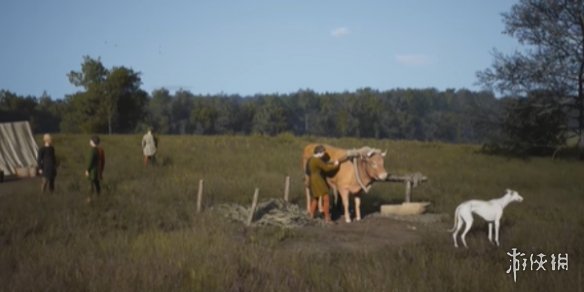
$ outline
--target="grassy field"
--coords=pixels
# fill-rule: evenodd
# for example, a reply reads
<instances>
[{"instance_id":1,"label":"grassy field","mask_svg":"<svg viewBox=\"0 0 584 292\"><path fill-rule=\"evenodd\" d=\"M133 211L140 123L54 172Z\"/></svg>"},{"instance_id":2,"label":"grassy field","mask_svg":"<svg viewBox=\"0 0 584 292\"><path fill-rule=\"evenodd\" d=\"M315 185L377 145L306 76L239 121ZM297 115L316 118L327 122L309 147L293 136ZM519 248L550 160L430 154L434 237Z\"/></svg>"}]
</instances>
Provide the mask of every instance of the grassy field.
<instances>
[{"instance_id":1,"label":"grassy field","mask_svg":"<svg viewBox=\"0 0 584 292\"><path fill-rule=\"evenodd\" d=\"M89 149L89 135L57 135L53 140L61 162L54 195L41 194L39 178L0 184L0 290L5 291L584 291L584 162L541 158L522 160L479 154L479 146L380 140L297 138L287 135L270 138L257 136L245 137L161 136L158 167L143 168L140 146L141 136L103 136L102 141L107 157L103 195L90 205L85 204L89 186L83 175ZM211 212L195 213L198 179L205 178L205 208L224 203L250 204L255 186L260 188L260 198L282 197L286 175L292 177L291 200L303 207L304 203L300 156L304 145L316 141L346 147L372 146L389 150L385 168L395 175L418 171L428 176L429 182L414 190L414 200L428 200L432 202L431 212L449 214L443 222L417 228L419 241L373 249L290 250L282 247L294 242L299 243L310 240L310 234L301 229L247 228L238 223L230 222ZM487 244L486 225L479 219L467 237L470 249L453 249L450 234L443 231L451 226L454 208L462 201L475 198L488 199L501 196L506 188L516 189L525 199L523 203L510 205L503 216L500 249ZM547 271L520 271L516 283L507 272L511 258L506 254L514 247L529 255L543 253L548 256ZM379 204L403 200L403 186L385 183L376 185L363 199L365 215L379 209ZM569 254L569 271L550 271L550 254ZM368 237L361 241L366 246Z\"/></svg>"}]
</instances>

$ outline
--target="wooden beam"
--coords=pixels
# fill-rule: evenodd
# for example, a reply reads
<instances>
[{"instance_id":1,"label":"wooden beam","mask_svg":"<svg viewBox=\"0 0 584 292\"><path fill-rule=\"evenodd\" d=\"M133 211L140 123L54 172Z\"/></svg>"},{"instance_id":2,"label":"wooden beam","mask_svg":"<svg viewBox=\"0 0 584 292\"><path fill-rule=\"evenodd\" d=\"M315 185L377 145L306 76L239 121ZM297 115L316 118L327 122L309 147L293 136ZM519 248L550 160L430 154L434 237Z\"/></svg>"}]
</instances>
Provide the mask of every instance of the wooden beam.
<instances>
[{"instance_id":1,"label":"wooden beam","mask_svg":"<svg viewBox=\"0 0 584 292\"><path fill-rule=\"evenodd\" d=\"M399 176L397 175L389 175L385 181L392 182L396 182L405 183L405 202L411 202L412 196L413 188L417 187L419 184L428 180L427 177L419 173L412 174Z\"/></svg>"}]
</instances>

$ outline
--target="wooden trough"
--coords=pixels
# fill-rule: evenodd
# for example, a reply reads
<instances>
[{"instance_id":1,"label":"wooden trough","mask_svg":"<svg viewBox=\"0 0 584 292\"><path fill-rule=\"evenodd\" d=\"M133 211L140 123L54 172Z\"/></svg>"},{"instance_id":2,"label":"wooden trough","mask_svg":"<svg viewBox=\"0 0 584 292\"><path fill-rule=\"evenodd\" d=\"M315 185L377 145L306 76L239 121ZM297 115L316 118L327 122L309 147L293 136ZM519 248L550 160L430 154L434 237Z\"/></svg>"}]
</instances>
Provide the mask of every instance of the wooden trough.
<instances>
[{"instance_id":1,"label":"wooden trough","mask_svg":"<svg viewBox=\"0 0 584 292\"><path fill-rule=\"evenodd\" d=\"M417 215L422 214L426 211L426 207L431 204L428 202L413 202L405 203L400 204L386 204L381 206L380 214L385 215Z\"/></svg>"},{"instance_id":2,"label":"wooden trough","mask_svg":"<svg viewBox=\"0 0 584 292\"><path fill-rule=\"evenodd\" d=\"M427 177L418 172L413 174L403 175L404 176L390 175L387 179L387 181L392 182L398 182L405 183L405 198L404 203L400 204L385 204L381 206L380 211L381 215L416 215L424 213L426 209L430 204L430 202L411 202L412 193L413 189L423 182L427 181Z\"/></svg>"}]
</instances>

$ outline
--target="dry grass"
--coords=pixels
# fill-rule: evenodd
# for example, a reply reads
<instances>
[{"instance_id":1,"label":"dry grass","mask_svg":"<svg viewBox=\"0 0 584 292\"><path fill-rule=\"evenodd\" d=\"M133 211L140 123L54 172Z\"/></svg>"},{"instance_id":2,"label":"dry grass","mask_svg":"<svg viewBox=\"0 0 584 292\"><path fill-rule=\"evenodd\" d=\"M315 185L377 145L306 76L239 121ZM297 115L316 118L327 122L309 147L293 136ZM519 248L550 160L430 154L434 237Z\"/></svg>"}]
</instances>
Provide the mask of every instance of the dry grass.
<instances>
[{"instance_id":1,"label":"dry grass","mask_svg":"<svg viewBox=\"0 0 584 292\"><path fill-rule=\"evenodd\" d=\"M89 186L83 175L90 136L55 135L56 150L62 161L55 195L38 194L39 180L4 183L0 188L0 291L368 291L583 291L584 201L584 163L573 161L554 161L547 159L516 160L478 154L476 146L382 140L332 139L317 140L344 147L368 145L389 150L386 165L390 172L399 174L420 171L431 180L414 191L414 200L432 201L431 212L449 214L448 221L434 226L421 226L419 231L423 240L414 244L359 252L334 249L322 252L290 252L281 248L287 242L307 240L304 231L274 228L248 229L239 224L228 222L209 213L195 214L195 199L198 179L205 178L205 207L228 202L249 204L255 187L260 187L260 197L282 197L285 175L292 176L291 201L303 204L300 157L303 146L317 138L274 137L218 137L162 136L158 167L148 168L141 167L140 136L103 136L107 159L103 196L91 206L83 203ZM503 194L505 188L515 188L526 200L522 203L509 206L502 220L501 248L493 248L486 240L486 224L476 224L467 239L471 249L453 249L450 235L442 231L451 224L452 211L459 202L472 198L489 199ZM505 272L509 265L507 253L514 246L527 253L569 253L569 271L520 272L517 284ZM377 211L381 204L403 200L403 185L378 184L363 200L365 212Z\"/></svg>"}]
</instances>

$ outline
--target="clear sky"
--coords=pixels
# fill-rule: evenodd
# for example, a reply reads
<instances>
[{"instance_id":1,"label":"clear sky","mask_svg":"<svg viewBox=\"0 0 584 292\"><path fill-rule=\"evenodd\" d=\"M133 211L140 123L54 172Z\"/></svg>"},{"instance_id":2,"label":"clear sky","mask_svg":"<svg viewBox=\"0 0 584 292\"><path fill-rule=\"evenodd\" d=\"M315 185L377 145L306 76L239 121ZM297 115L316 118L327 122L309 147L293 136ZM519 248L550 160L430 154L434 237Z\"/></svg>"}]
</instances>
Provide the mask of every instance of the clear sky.
<instances>
[{"instance_id":1,"label":"clear sky","mask_svg":"<svg viewBox=\"0 0 584 292\"><path fill-rule=\"evenodd\" d=\"M163 87L173 90L181 88L196 94L219 93L250 95L257 93L287 93L309 88L319 92L338 92L366 87L383 90L399 88L435 88L442 90L449 88L478 90L475 73L491 66L493 48L509 54L520 47L515 40L504 34L501 13L509 11L515 1L507 0L266 0L130 0L1 0L0 5L0 89L6 89L21 95L41 95L44 90L53 98L61 98L78 90L69 83L66 74L72 70L79 70L85 54L100 59L106 67L125 66L141 73L142 88L148 92Z\"/></svg>"}]
</instances>

